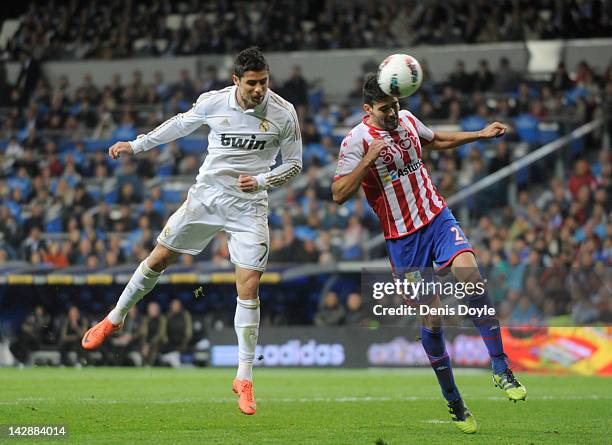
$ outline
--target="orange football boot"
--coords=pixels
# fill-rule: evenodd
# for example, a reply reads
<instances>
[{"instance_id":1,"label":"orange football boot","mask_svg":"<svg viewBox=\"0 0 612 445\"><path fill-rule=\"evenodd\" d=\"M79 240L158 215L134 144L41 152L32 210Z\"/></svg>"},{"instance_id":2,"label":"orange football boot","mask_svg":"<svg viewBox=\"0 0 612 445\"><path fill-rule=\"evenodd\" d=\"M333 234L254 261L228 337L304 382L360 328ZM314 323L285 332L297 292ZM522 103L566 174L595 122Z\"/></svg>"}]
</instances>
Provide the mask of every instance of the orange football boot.
<instances>
[{"instance_id":1,"label":"orange football boot","mask_svg":"<svg viewBox=\"0 0 612 445\"><path fill-rule=\"evenodd\" d=\"M256 403L254 397L253 388L253 384L251 381L244 379L246 380L233 379L233 391L239 396L238 403L239 408L241 412L247 415L251 415L255 414L256 410Z\"/></svg>"},{"instance_id":2,"label":"orange football boot","mask_svg":"<svg viewBox=\"0 0 612 445\"><path fill-rule=\"evenodd\" d=\"M122 327L123 323L116 325L112 324L106 316L103 320L88 330L83 337L81 342L83 349L92 350L99 348L107 337L112 333L118 330Z\"/></svg>"}]
</instances>

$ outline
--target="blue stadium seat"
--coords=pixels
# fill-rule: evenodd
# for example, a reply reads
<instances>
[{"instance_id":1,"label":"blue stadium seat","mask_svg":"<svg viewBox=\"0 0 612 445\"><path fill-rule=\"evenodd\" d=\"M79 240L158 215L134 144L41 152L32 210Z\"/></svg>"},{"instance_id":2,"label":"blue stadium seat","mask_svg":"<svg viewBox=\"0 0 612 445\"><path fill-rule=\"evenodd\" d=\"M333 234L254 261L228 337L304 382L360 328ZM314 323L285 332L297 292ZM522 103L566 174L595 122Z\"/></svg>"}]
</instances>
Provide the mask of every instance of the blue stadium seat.
<instances>
[{"instance_id":1,"label":"blue stadium seat","mask_svg":"<svg viewBox=\"0 0 612 445\"><path fill-rule=\"evenodd\" d=\"M112 140L108 139L89 139L85 141L85 150L89 152L94 152L106 149L112 145Z\"/></svg>"},{"instance_id":2,"label":"blue stadium seat","mask_svg":"<svg viewBox=\"0 0 612 445\"><path fill-rule=\"evenodd\" d=\"M208 144L207 139L203 138L191 139L193 138L183 138L178 141L178 145L180 149L184 152L192 154L202 154L206 149Z\"/></svg>"},{"instance_id":3,"label":"blue stadium seat","mask_svg":"<svg viewBox=\"0 0 612 445\"><path fill-rule=\"evenodd\" d=\"M301 225L295 227L294 230L295 237L301 240L315 240L317 236L317 232L308 226Z\"/></svg>"},{"instance_id":4,"label":"blue stadium seat","mask_svg":"<svg viewBox=\"0 0 612 445\"><path fill-rule=\"evenodd\" d=\"M543 145L553 141L560 137L559 127L559 123L540 123L538 127L539 135L539 143Z\"/></svg>"},{"instance_id":5,"label":"blue stadium seat","mask_svg":"<svg viewBox=\"0 0 612 445\"><path fill-rule=\"evenodd\" d=\"M58 153L65 153L75 148L75 144L74 141L68 140L63 139L58 142L57 147Z\"/></svg>"},{"instance_id":6,"label":"blue stadium seat","mask_svg":"<svg viewBox=\"0 0 612 445\"><path fill-rule=\"evenodd\" d=\"M121 125L113 131L112 136L113 140L117 141L121 140L122 141L129 141L135 139L137 135L136 129L131 125Z\"/></svg>"},{"instance_id":7,"label":"blue stadium seat","mask_svg":"<svg viewBox=\"0 0 612 445\"><path fill-rule=\"evenodd\" d=\"M539 121L536 117L527 113L525 113L518 116L514 121L515 127L521 141L531 144L537 144L539 141L539 128L538 130Z\"/></svg>"},{"instance_id":8,"label":"blue stadium seat","mask_svg":"<svg viewBox=\"0 0 612 445\"><path fill-rule=\"evenodd\" d=\"M166 188L167 189L162 189L161 194L162 201L166 203L177 203L182 201L182 196L184 191L180 189Z\"/></svg>"},{"instance_id":9,"label":"blue stadium seat","mask_svg":"<svg viewBox=\"0 0 612 445\"><path fill-rule=\"evenodd\" d=\"M91 185L87 187L87 192L91 195L94 200L98 202L102 200L103 198L103 191L101 186L95 185Z\"/></svg>"},{"instance_id":10,"label":"blue stadium seat","mask_svg":"<svg viewBox=\"0 0 612 445\"><path fill-rule=\"evenodd\" d=\"M478 131L485 127L488 123L481 117L477 115L471 115L461 120L460 124L462 131ZM474 147L478 148L482 153L484 149L484 144L477 142L472 143L463 145L457 148L457 152L462 159L466 157L467 155Z\"/></svg>"},{"instance_id":11,"label":"blue stadium seat","mask_svg":"<svg viewBox=\"0 0 612 445\"><path fill-rule=\"evenodd\" d=\"M157 171L157 175L163 177L172 176L174 167L172 164L164 164L159 167Z\"/></svg>"},{"instance_id":12,"label":"blue stadium seat","mask_svg":"<svg viewBox=\"0 0 612 445\"><path fill-rule=\"evenodd\" d=\"M477 115L472 115L460 120L460 124L462 131L477 131L485 127L487 123L483 118Z\"/></svg>"},{"instance_id":13,"label":"blue stadium seat","mask_svg":"<svg viewBox=\"0 0 612 445\"><path fill-rule=\"evenodd\" d=\"M323 163L327 163L329 155L322 145L317 143L309 143L304 148L303 160L307 162L311 162L312 158L316 158Z\"/></svg>"},{"instance_id":14,"label":"blue stadium seat","mask_svg":"<svg viewBox=\"0 0 612 445\"><path fill-rule=\"evenodd\" d=\"M105 193L104 196L104 201L108 204L113 204L117 203L119 195L119 191L116 189L113 190Z\"/></svg>"},{"instance_id":15,"label":"blue stadium seat","mask_svg":"<svg viewBox=\"0 0 612 445\"><path fill-rule=\"evenodd\" d=\"M45 231L49 233L58 233L62 232L62 220L61 215L58 215L58 216L52 219L48 220L46 224Z\"/></svg>"},{"instance_id":16,"label":"blue stadium seat","mask_svg":"<svg viewBox=\"0 0 612 445\"><path fill-rule=\"evenodd\" d=\"M7 179L7 184L10 189L16 188L20 189L24 198L29 194L31 184L29 178L22 178L15 177Z\"/></svg>"}]
</instances>

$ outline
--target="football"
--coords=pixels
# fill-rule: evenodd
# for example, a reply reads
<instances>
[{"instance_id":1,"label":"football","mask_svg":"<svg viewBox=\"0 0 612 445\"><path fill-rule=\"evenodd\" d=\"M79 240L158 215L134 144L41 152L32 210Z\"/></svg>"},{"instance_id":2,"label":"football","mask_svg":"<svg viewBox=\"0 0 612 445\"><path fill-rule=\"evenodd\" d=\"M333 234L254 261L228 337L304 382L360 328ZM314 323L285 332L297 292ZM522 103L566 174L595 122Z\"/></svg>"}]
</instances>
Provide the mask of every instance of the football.
<instances>
[{"instance_id":1,"label":"football","mask_svg":"<svg viewBox=\"0 0 612 445\"><path fill-rule=\"evenodd\" d=\"M393 54L384 59L379 66L377 76L378 83L381 89L387 94L396 97L401 98L409 96L415 93L421 85L423 76L422 69L417 59L409 55L403 54Z\"/></svg>"}]
</instances>

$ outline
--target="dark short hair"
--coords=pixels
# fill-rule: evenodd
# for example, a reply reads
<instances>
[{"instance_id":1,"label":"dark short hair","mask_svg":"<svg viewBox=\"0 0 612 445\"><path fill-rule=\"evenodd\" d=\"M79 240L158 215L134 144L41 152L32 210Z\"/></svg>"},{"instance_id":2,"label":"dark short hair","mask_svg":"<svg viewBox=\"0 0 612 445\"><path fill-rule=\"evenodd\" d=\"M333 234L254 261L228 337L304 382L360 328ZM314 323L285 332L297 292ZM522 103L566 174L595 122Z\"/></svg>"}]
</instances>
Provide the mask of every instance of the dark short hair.
<instances>
[{"instance_id":1,"label":"dark short hair","mask_svg":"<svg viewBox=\"0 0 612 445\"><path fill-rule=\"evenodd\" d=\"M250 47L241 51L236 57L234 61L234 74L240 78L248 71L269 71L269 67L259 47Z\"/></svg>"},{"instance_id":2,"label":"dark short hair","mask_svg":"<svg viewBox=\"0 0 612 445\"><path fill-rule=\"evenodd\" d=\"M380 87L377 80L377 75L373 73L366 75L362 90L363 94L363 103L372 106L374 105L374 102L381 102L387 100L390 96L384 93Z\"/></svg>"}]
</instances>

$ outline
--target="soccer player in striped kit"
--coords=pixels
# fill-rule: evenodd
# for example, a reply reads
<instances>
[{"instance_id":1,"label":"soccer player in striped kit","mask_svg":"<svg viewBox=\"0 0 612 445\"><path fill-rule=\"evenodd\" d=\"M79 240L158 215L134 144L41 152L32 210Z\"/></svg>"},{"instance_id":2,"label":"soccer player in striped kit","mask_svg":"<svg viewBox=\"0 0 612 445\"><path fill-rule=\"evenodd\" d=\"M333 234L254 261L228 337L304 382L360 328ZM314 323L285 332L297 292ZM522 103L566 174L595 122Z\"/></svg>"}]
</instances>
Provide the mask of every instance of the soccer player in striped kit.
<instances>
[{"instance_id":1,"label":"soccer player in striped kit","mask_svg":"<svg viewBox=\"0 0 612 445\"><path fill-rule=\"evenodd\" d=\"M186 201L170 218L157 239L157 244L148 257L137 268L112 311L99 323L86 332L81 345L86 349L97 349L111 332L119 330L129 309L154 288L161 273L182 254L198 255L219 231L227 233L230 255L236 271L237 303L234 323L238 339L239 359L238 371L232 386L239 397L238 406L243 413L250 415L256 412L253 388L252 368L259 328L260 315L258 291L260 278L267 264L269 243L267 189L281 186L300 173L302 166L302 144L298 119L293 105L268 89L269 67L259 48L252 47L239 52L234 63L233 86L202 94L190 110L173 117L149 133L129 142L118 142L109 148L109 156L115 159L122 155L135 155L187 135L203 125L209 126L208 153L194 184L190 187ZM280 150L283 163L270 170Z\"/></svg>"},{"instance_id":2,"label":"soccer player in striped kit","mask_svg":"<svg viewBox=\"0 0 612 445\"><path fill-rule=\"evenodd\" d=\"M398 99L387 95L378 86L376 75L371 75L366 78L363 88L363 109L367 113L362 122L351 130L341 144L337 169L332 187L333 198L336 203L345 203L362 185L368 202L379 217L386 241L390 261L396 278L415 270L422 273L427 267L439 270L449 267L460 282L482 283L472 247L454 216L433 184L422 160L422 149L442 150L479 140L503 136L507 128L497 121L476 132L433 132L408 111L400 109ZM450 359L446 351L440 316L423 316L421 332L422 343L437 377L455 425L464 433L474 433L478 430L475 419L464 403L454 380ZM492 360L494 383L503 390L510 400L525 400L526 388L516 380L508 365L497 318L482 314L471 319L480 332ZM495 307L485 291L479 295L474 293L468 297L469 307L478 309ZM440 306L438 296L426 303L432 307Z\"/></svg>"}]
</instances>

